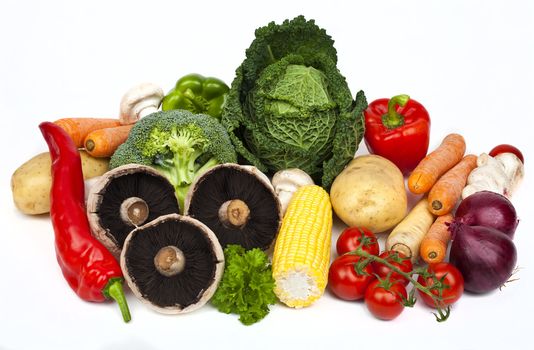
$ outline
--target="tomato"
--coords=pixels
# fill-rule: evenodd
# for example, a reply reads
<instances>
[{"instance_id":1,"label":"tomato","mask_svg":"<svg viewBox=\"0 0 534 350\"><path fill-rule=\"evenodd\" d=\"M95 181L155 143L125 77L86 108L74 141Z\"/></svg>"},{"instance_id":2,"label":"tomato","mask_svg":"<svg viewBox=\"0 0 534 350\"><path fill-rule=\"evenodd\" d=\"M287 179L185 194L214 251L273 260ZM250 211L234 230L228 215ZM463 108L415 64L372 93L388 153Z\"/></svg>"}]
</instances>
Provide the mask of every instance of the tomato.
<instances>
[{"instance_id":1,"label":"tomato","mask_svg":"<svg viewBox=\"0 0 534 350\"><path fill-rule=\"evenodd\" d=\"M379 255L379 244L376 237L373 232L365 228L361 227L351 227L345 229L340 235L338 239L336 244L336 248L338 255L341 255L354 250L361 246L363 250L367 252L372 255Z\"/></svg>"},{"instance_id":2,"label":"tomato","mask_svg":"<svg viewBox=\"0 0 534 350\"><path fill-rule=\"evenodd\" d=\"M413 265L410 259L408 258L402 253L394 251L385 251L378 256L385 260L399 269L405 273L412 273ZM378 276L383 279L387 277L391 270L390 268L383 264L376 261L372 262L373 269ZM390 277L391 281L396 280L400 282L405 286L409 283L409 280L405 277L396 272L392 272Z\"/></svg>"},{"instance_id":3,"label":"tomato","mask_svg":"<svg viewBox=\"0 0 534 350\"><path fill-rule=\"evenodd\" d=\"M363 259L359 256L346 254L340 256L335 259L330 267L329 272L328 281L331 291L338 297L345 300L355 300L362 299L366 289L370 282L376 279L372 269L371 264L367 264L362 270L364 274L357 273L354 265Z\"/></svg>"},{"instance_id":4,"label":"tomato","mask_svg":"<svg viewBox=\"0 0 534 350\"><path fill-rule=\"evenodd\" d=\"M407 292L405 286L397 281L391 282L384 280L375 280L369 284L364 296L365 303L369 311L377 318L385 320L392 320L402 313L404 308L403 299L407 299Z\"/></svg>"},{"instance_id":5,"label":"tomato","mask_svg":"<svg viewBox=\"0 0 534 350\"><path fill-rule=\"evenodd\" d=\"M502 145L495 146L489 153L490 156L494 157L499 154L504 153L512 153L516 155L521 161L524 165L524 159L523 155L519 149L511 145L507 144L500 144Z\"/></svg>"},{"instance_id":6,"label":"tomato","mask_svg":"<svg viewBox=\"0 0 534 350\"><path fill-rule=\"evenodd\" d=\"M444 288L442 290L442 295L443 301L438 305L442 308L454 303L462 296L464 289L464 280L462 275L456 267L449 263L442 262L440 263L429 265L426 270L429 276L419 275L418 282L425 287L432 287L436 281L440 281L443 277ZM420 296L428 306L436 308L436 305L433 299L428 295L418 290ZM439 293L438 289L432 289L431 293L439 297ZM432 275L432 273L435 277L435 280Z\"/></svg>"}]
</instances>

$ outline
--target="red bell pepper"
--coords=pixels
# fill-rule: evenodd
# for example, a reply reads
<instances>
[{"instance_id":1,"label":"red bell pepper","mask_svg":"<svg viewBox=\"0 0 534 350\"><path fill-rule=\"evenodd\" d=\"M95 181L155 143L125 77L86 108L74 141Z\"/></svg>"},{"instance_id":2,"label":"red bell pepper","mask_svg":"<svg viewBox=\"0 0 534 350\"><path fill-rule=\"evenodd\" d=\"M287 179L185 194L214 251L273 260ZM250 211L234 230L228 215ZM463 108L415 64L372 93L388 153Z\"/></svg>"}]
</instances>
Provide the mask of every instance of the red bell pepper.
<instances>
[{"instance_id":1,"label":"red bell pepper","mask_svg":"<svg viewBox=\"0 0 534 350\"><path fill-rule=\"evenodd\" d=\"M48 145L52 162L52 181L50 214L55 234L55 242L57 259L65 278L70 286L82 300L96 302L101 302L107 299L114 299L119 305L124 321L127 322L131 319L126 299L122 287L123 275L119 264L111 253L97 240L92 236L85 208L84 191L84 184L80 156L77 148L72 140L62 128L50 122L45 122L38 125Z\"/></svg>"},{"instance_id":2,"label":"red bell pepper","mask_svg":"<svg viewBox=\"0 0 534 350\"><path fill-rule=\"evenodd\" d=\"M399 95L389 99L378 99L369 104L365 112L365 142L370 153L382 156L393 162L405 175L412 171L427 154L429 144L430 128L430 118L426 109L418 102L412 99L407 95Z\"/></svg>"}]
</instances>

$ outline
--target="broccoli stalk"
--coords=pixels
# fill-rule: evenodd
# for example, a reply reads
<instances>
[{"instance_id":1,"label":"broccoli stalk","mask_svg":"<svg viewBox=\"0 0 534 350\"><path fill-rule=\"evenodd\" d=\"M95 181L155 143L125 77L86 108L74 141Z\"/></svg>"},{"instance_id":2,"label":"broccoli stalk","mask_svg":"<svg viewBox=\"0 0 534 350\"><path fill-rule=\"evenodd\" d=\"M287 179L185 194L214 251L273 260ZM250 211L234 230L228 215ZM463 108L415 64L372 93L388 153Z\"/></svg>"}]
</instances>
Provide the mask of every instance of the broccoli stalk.
<instances>
[{"instance_id":1,"label":"broccoli stalk","mask_svg":"<svg viewBox=\"0 0 534 350\"><path fill-rule=\"evenodd\" d=\"M174 127L168 132L163 132L158 129L154 129L151 133L150 137L145 149L145 153L154 157L153 165L158 171L166 176L175 188L177 198L179 199L180 208L184 208L184 201L190 185L195 179L198 176L210 168L220 163L215 157L211 157L207 161L203 162L199 158L206 154L209 143L199 128L193 125L188 125L187 127L179 129Z\"/></svg>"}]
</instances>

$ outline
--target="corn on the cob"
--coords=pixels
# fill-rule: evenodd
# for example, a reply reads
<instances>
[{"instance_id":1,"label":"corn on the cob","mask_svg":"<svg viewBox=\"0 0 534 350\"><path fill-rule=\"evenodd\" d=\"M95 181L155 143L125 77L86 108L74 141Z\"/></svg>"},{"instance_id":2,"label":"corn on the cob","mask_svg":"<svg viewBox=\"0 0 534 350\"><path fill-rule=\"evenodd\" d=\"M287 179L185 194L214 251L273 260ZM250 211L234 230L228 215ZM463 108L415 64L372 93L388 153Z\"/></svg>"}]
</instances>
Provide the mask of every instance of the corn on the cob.
<instances>
[{"instance_id":1,"label":"corn on the cob","mask_svg":"<svg viewBox=\"0 0 534 350\"><path fill-rule=\"evenodd\" d=\"M275 245L272 264L273 274L275 281L275 293L282 302L289 306L298 308L310 305L322 295L327 284L331 245L332 221L332 209L328 193L318 186L314 185L308 185L302 187L294 194L283 220Z\"/></svg>"}]
</instances>

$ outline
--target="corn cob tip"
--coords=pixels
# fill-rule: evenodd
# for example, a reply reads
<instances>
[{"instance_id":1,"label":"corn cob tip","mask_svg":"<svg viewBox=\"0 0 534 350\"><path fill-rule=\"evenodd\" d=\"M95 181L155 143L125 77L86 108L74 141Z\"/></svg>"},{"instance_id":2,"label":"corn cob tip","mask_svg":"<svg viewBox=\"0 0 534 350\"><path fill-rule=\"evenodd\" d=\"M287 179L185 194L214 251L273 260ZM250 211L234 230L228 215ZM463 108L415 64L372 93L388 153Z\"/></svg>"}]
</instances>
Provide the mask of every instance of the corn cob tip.
<instances>
[{"instance_id":1,"label":"corn cob tip","mask_svg":"<svg viewBox=\"0 0 534 350\"><path fill-rule=\"evenodd\" d=\"M325 286L319 286L317 282L322 279L310 272L306 266L301 266L301 267L280 273L274 276L276 282L275 289L275 293L281 302L290 307L299 308L305 307L310 305L322 296Z\"/></svg>"}]
</instances>

